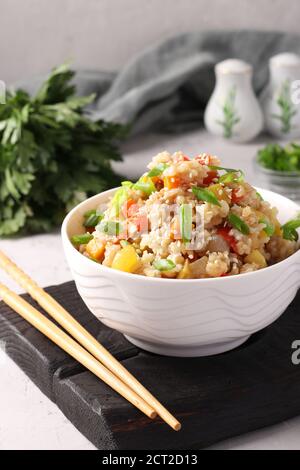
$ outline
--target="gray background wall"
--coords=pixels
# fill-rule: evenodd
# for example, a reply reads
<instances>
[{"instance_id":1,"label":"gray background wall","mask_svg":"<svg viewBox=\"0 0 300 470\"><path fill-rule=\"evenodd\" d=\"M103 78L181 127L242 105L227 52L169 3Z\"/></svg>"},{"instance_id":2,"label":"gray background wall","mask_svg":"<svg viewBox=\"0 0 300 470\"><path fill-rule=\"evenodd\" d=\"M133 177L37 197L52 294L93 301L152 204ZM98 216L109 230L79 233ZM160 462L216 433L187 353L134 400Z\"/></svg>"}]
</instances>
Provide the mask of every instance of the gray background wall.
<instances>
[{"instance_id":1,"label":"gray background wall","mask_svg":"<svg viewBox=\"0 0 300 470\"><path fill-rule=\"evenodd\" d=\"M45 73L52 67L70 58L76 66L112 70L119 68L133 55L152 43L184 31L215 28L243 28L274 29L297 32L300 24L300 0L0 0L0 79L10 82L25 79L33 74Z\"/></svg>"}]
</instances>

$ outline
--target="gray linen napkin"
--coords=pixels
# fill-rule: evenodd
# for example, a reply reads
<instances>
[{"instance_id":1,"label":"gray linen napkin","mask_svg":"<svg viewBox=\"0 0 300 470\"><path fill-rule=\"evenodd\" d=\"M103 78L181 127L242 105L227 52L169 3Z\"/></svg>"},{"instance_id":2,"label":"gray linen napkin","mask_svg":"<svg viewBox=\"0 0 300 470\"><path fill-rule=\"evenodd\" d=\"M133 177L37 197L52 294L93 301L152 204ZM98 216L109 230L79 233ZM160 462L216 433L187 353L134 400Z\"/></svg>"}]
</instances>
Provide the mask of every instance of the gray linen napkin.
<instances>
[{"instance_id":1,"label":"gray linen napkin","mask_svg":"<svg viewBox=\"0 0 300 470\"><path fill-rule=\"evenodd\" d=\"M75 81L80 95L96 91L98 97L96 104L89 110L94 120L99 118L132 124L132 132L136 133L151 129L177 132L199 126L202 121L204 107L214 87L214 65L221 60L232 57L242 59L252 64L254 68L253 86L258 94L268 80L268 59L277 53L290 51L300 54L300 36L286 33L242 30L244 31L212 31L188 33L166 40L147 49L132 60L118 73L105 73L98 71L78 71ZM35 90L42 77L39 79L22 85L30 91Z\"/></svg>"}]
</instances>

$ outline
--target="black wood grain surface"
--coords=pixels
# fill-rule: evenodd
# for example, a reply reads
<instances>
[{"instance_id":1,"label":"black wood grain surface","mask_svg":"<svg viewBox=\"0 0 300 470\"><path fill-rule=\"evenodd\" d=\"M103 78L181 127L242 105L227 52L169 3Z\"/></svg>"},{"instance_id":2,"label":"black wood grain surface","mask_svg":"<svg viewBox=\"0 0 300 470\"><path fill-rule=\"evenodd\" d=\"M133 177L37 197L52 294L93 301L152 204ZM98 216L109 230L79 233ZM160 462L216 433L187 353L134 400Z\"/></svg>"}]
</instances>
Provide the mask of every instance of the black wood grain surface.
<instances>
[{"instance_id":1,"label":"black wood grain surface","mask_svg":"<svg viewBox=\"0 0 300 470\"><path fill-rule=\"evenodd\" d=\"M177 433L171 430L159 419L152 421L147 418L43 336L4 304L0 302L0 338L8 354L46 395L51 398L76 427L99 449L187 449L195 447L202 448L226 438L267 426L300 414L300 366L293 365L291 358L293 341L300 338L300 293L281 318L271 326L251 337L245 344L233 351L205 358L168 358L144 352L133 346L120 334L102 325L88 310L80 298L72 281L61 285L48 288L48 292L60 302L132 372L181 420L183 426L181 431Z\"/></svg>"}]
</instances>

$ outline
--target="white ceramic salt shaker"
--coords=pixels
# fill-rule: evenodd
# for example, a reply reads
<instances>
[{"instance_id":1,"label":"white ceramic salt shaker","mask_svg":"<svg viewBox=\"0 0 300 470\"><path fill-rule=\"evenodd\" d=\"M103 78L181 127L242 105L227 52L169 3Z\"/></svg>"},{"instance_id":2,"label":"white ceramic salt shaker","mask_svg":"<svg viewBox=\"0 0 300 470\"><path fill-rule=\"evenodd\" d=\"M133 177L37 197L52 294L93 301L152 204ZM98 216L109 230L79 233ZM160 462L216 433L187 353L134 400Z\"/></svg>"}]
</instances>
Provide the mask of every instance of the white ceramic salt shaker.
<instances>
[{"instance_id":1,"label":"white ceramic salt shaker","mask_svg":"<svg viewBox=\"0 0 300 470\"><path fill-rule=\"evenodd\" d=\"M269 64L270 79L269 83L261 95L261 102L265 118L266 129L273 135L279 138L291 140L300 137L300 105L299 96L300 74L300 57L292 53L283 53L275 56L270 59Z\"/></svg>"},{"instance_id":2,"label":"white ceramic salt shaker","mask_svg":"<svg viewBox=\"0 0 300 470\"><path fill-rule=\"evenodd\" d=\"M205 126L211 133L236 142L245 142L254 138L263 129L263 115L258 101L254 93L252 86L252 66L246 62L236 59L229 59L219 63L215 66L216 82L215 88L206 108L204 118Z\"/></svg>"}]
</instances>

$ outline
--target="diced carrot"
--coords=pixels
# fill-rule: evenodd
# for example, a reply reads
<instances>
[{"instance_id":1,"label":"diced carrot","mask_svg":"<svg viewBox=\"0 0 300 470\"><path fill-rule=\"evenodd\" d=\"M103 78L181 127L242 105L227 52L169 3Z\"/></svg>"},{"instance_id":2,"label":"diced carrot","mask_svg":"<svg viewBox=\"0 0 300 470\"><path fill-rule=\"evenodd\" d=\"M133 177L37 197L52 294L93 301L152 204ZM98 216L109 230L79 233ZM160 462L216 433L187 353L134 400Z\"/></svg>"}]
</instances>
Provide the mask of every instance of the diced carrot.
<instances>
[{"instance_id":1,"label":"diced carrot","mask_svg":"<svg viewBox=\"0 0 300 470\"><path fill-rule=\"evenodd\" d=\"M180 187L181 181L180 177L176 176L167 176L163 178L164 183L164 187L165 187L168 189L172 189Z\"/></svg>"},{"instance_id":2,"label":"diced carrot","mask_svg":"<svg viewBox=\"0 0 300 470\"><path fill-rule=\"evenodd\" d=\"M134 215L137 211L138 209L138 205L137 205L135 200L133 199L127 199L129 200L125 201L122 207L122 213L124 216L125 217L130 217Z\"/></svg>"},{"instance_id":3,"label":"diced carrot","mask_svg":"<svg viewBox=\"0 0 300 470\"><path fill-rule=\"evenodd\" d=\"M91 258L98 261L102 260L104 255L105 249L105 245L101 241L94 238L86 245L86 251Z\"/></svg>"}]
</instances>

